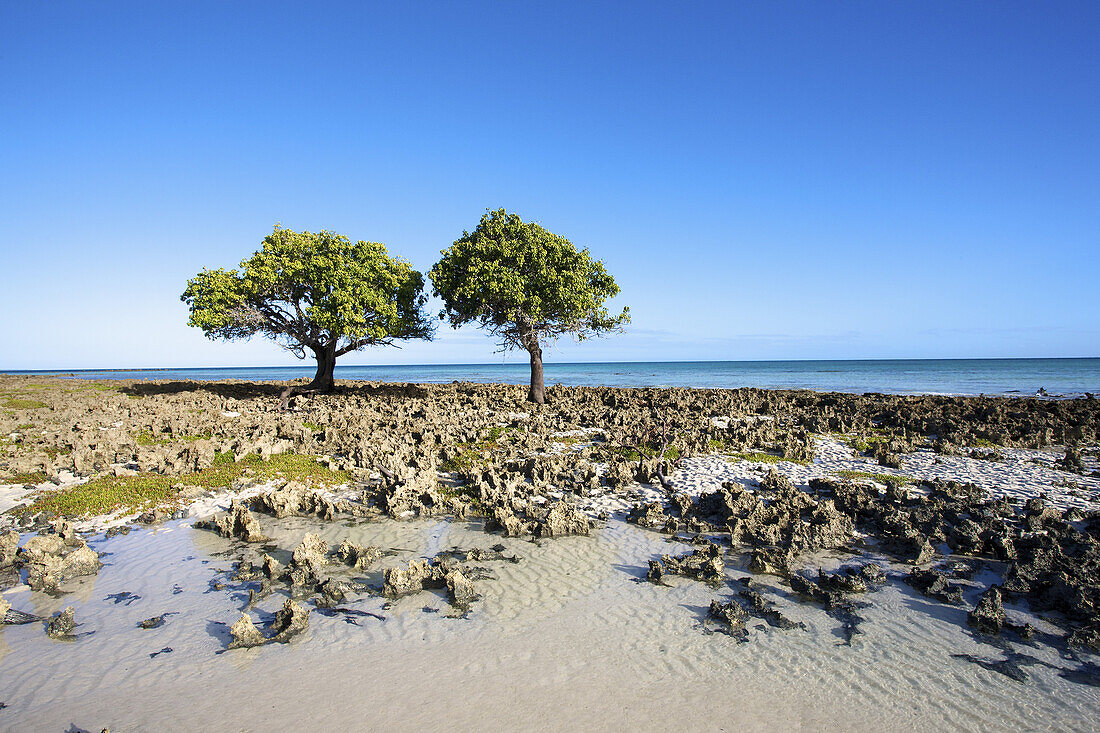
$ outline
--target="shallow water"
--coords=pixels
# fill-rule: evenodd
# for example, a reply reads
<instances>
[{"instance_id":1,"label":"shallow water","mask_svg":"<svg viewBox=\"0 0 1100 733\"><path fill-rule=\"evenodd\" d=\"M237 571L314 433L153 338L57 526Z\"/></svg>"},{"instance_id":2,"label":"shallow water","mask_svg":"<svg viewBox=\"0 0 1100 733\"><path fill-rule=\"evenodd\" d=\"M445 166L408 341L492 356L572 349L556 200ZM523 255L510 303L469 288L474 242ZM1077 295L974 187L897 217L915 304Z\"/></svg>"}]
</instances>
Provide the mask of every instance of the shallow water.
<instances>
[{"instance_id":1,"label":"shallow water","mask_svg":"<svg viewBox=\"0 0 1100 733\"><path fill-rule=\"evenodd\" d=\"M228 581L225 573L236 558L260 558L262 550L191 528L185 520L92 543L107 554L99 576L74 582L63 599L18 589L4 593L16 608L44 615L75 605L79 640L63 643L46 638L40 624L0 629L0 729L162 729L381 728L403 730L438 728L574 729L578 727L666 729L671 727L749 729L911 727L972 730L1093 729L1100 710L1100 689L1058 676L1090 659L1064 657L1051 645L1003 642L1004 650L966 631L964 607L947 607L920 596L896 579L866 597L864 632L844 646L838 623L816 605L796 603L773 579L758 575L762 592L808 631L778 631L750 620L747 644L708 630L704 615L711 599L734 596L746 572L728 568L729 584L718 589L681 578L669 589L642 581L648 559L689 548L615 518L588 537L566 537L537 543L485 534L477 523L428 520L318 522L308 519L259 517L266 533L285 549L312 530L334 545L344 538L399 550L383 559L381 568L453 547L489 547L500 542L522 561L478 563L495 577L476 582L482 597L465 618L456 618L440 593L427 592L392 602L366 595L349 600L345 606L385 617L324 615L314 608L308 633L288 644L221 653L229 638L227 630L247 601L247 586ZM1025 654L1027 680L1021 683L952 654L1002 660L1006 650ZM276 593L259 604L252 617L266 621L284 598ZM140 620L171 611L161 629L141 630ZM372 571L346 575L380 583L380 572ZM840 560L825 555L817 560L827 568ZM210 585L215 578L230 584L219 590ZM980 589L967 592L969 608Z\"/></svg>"}]
</instances>

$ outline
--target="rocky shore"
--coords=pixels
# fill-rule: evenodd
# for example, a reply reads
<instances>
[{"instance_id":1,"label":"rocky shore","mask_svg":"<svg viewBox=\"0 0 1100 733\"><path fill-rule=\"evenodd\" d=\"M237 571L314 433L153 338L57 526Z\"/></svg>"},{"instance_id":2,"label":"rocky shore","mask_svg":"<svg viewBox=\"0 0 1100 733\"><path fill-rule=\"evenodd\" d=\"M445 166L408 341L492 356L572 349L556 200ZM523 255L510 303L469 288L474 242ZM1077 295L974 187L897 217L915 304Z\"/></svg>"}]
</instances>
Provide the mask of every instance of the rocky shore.
<instances>
[{"instance_id":1,"label":"rocky shore","mask_svg":"<svg viewBox=\"0 0 1100 733\"><path fill-rule=\"evenodd\" d=\"M645 639L681 639L690 631L698 683L717 684L706 669L749 664L738 649L760 647L779 657L844 664L844 655L889 653L914 629L934 628L925 642L983 695L1003 684L1038 686L1072 729L1077 711L1097 711L1100 639L1100 400L831 394L802 391L584 388L550 387L546 406L529 405L524 387L343 383L339 394L299 398L280 411L281 383L100 382L0 376L0 671L60 640L72 655L117 633L86 589L121 579L179 587L133 625L146 635L213 619L173 646L212 644L217 657L350 649L355 639L333 636L335 628L402 628L387 643L411 653L432 618L502 630L544 613L565 619L586 603L632 604L630 630L600 610L607 627L637 646L649 665L662 664ZM34 673L23 672L0 717L30 723L44 715ZM162 558L182 531L216 571ZM167 565L135 577L122 559L142 545ZM110 604L140 607L142 594L125 587ZM884 615L899 598L911 599L897 628ZM201 592L169 578L202 576ZM173 648L151 650L147 664L161 664ZM848 651L820 651L822 633Z\"/></svg>"}]
</instances>

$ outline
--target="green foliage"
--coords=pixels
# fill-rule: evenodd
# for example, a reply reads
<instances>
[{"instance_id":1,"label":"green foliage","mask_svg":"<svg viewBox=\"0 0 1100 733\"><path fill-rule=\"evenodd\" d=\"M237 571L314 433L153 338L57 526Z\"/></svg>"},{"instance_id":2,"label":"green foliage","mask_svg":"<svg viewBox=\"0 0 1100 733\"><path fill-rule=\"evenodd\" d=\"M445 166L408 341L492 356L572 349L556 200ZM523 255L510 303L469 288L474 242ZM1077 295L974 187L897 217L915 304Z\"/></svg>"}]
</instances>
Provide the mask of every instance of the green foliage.
<instances>
[{"instance_id":1,"label":"green foliage","mask_svg":"<svg viewBox=\"0 0 1100 733\"><path fill-rule=\"evenodd\" d=\"M266 461L254 454L238 462L231 453L218 453L211 467L189 475L174 477L156 473L144 473L133 476L105 476L79 485L42 493L33 503L11 510L19 514L32 514L44 511L70 517L96 516L112 513L119 510L136 511L169 506L179 501L179 486L197 486L205 488L225 488L247 473L252 479L263 482L276 479L287 479L322 487L330 487L347 483L351 478L346 472L329 470L312 457L295 454L275 454Z\"/></svg>"},{"instance_id":2,"label":"green foliage","mask_svg":"<svg viewBox=\"0 0 1100 733\"><path fill-rule=\"evenodd\" d=\"M24 432L30 430L32 430L36 427L30 423L25 423L16 426L15 431L20 432Z\"/></svg>"},{"instance_id":3,"label":"green foliage","mask_svg":"<svg viewBox=\"0 0 1100 733\"><path fill-rule=\"evenodd\" d=\"M867 436L856 436L848 439L849 446L856 452L862 454L873 450L876 444L884 443L888 443L890 439L887 435L869 435Z\"/></svg>"},{"instance_id":4,"label":"green foliage","mask_svg":"<svg viewBox=\"0 0 1100 733\"><path fill-rule=\"evenodd\" d=\"M843 478L850 479L868 479L880 483L890 485L901 485L914 482L912 478L905 476L897 476L897 475L854 470L843 470L837 471L837 475Z\"/></svg>"},{"instance_id":5,"label":"green foliage","mask_svg":"<svg viewBox=\"0 0 1100 733\"><path fill-rule=\"evenodd\" d=\"M307 421L303 421L303 426L313 432L323 432L324 428L320 425L312 422Z\"/></svg>"},{"instance_id":6,"label":"green foliage","mask_svg":"<svg viewBox=\"0 0 1100 733\"><path fill-rule=\"evenodd\" d=\"M740 452L732 454L735 459L751 462L774 464L786 462L802 465L809 465L811 461L805 460L797 460L790 458L785 458L781 456L769 453L759 452Z\"/></svg>"},{"instance_id":7,"label":"green foliage","mask_svg":"<svg viewBox=\"0 0 1100 733\"><path fill-rule=\"evenodd\" d=\"M443 299L444 307L439 316L456 328L474 321L498 338L503 349L537 347L538 340L570 333L581 339L619 329L630 320L628 308L615 317L609 313L603 302L619 293L619 289L600 261L592 259L587 249L579 250L567 239L501 209L486 213L474 231L464 233L449 249L442 251L443 258L434 265L429 274L435 293Z\"/></svg>"},{"instance_id":8,"label":"green foliage","mask_svg":"<svg viewBox=\"0 0 1100 733\"><path fill-rule=\"evenodd\" d=\"M16 410L27 410L49 408L48 404L40 401L28 399L10 398L5 401L3 407Z\"/></svg>"},{"instance_id":9,"label":"green foliage","mask_svg":"<svg viewBox=\"0 0 1100 733\"><path fill-rule=\"evenodd\" d=\"M440 470L453 473L465 471L475 466L488 463L484 457L484 453L493 451L499 447L499 441L509 433L519 429L514 426L495 426L488 431L485 439L472 442L460 443L456 446L457 452L440 465Z\"/></svg>"},{"instance_id":10,"label":"green foliage","mask_svg":"<svg viewBox=\"0 0 1100 733\"><path fill-rule=\"evenodd\" d=\"M68 455L72 453L72 448L66 447L60 448L53 446L47 446L43 448L44 454L48 456L51 461L56 459L59 455Z\"/></svg>"},{"instance_id":11,"label":"green foliage","mask_svg":"<svg viewBox=\"0 0 1100 733\"><path fill-rule=\"evenodd\" d=\"M734 452L734 445L724 439L718 438L713 438L708 441L708 448L711 453L725 453L729 454Z\"/></svg>"},{"instance_id":12,"label":"green foliage","mask_svg":"<svg viewBox=\"0 0 1100 733\"><path fill-rule=\"evenodd\" d=\"M44 472L39 471L28 473L17 473L0 478L0 484L40 484L49 479Z\"/></svg>"},{"instance_id":13,"label":"green foliage","mask_svg":"<svg viewBox=\"0 0 1100 733\"><path fill-rule=\"evenodd\" d=\"M390 257L383 244L363 241L352 243L347 237L326 231L299 233L278 227L263 242L262 249L240 263L240 270L204 270L189 282L181 298L190 308L189 325L200 328L209 339L245 339L258 334L272 339L303 359L307 350L330 350L337 356L371 345L390 344L397 340L432 337L431 325L424 310L423 276L402 259Z\"/></svg>"}]
</instances>

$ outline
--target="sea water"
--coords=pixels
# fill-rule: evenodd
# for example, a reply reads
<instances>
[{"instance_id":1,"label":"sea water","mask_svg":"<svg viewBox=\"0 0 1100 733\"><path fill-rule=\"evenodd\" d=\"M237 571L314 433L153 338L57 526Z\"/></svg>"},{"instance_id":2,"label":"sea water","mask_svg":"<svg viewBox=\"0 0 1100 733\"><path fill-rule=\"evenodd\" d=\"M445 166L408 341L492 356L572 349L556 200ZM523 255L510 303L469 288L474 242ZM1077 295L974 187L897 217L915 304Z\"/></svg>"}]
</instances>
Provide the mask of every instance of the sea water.
<instances>
[{"instance_id":1,"label":"sea water","mask_svg":"<svg viewBox=\"0 0 1100 733\"><path fill-rule=\"evenodd\" d=\"M1100 358L1035 359L943 359L649 362L545 363L545 383L584 386L729 388L750 387L846 392L851 393L1031 395L1041 392L1062 397L1100 392ZM529 380L529 366L524 362L486 364L390 365L337 365L335 372L336 379L393 382L432 383L466 382L523 384ZM54 374L85 379L238 380L287 380L313 376L315 369L311 361L300 366L270 367L182 368L114 370L14 371L8 373Z\"/></svg>"}]
</instances>

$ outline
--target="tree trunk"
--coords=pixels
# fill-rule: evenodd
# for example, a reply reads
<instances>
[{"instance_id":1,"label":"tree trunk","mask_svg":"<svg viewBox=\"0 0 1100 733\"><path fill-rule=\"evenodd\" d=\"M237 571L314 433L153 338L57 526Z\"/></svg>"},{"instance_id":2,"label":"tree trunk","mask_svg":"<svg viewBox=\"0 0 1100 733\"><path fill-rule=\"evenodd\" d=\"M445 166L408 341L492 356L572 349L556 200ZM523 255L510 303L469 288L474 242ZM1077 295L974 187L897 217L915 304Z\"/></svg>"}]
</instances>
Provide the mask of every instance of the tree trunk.
<instances>
[{"instance_id":1,"label":"tree trunk","mask_svg":"<svg viewBox=\"0 0 1100 733\"><path fill-rule=\"evenodd\" d=\"M536 340L529 348L530 357L531 373L530 388L528 397L528 401L538 404L545 404L544 374L542 356L542 351Z\"/></svg>"},{"instance_id":2,"label":"tree trunk","mask_svg":"<svg viewBox=\"0 0 1100 733\"><path fill-rule=\"evenodd\" d=\"M336 344L313 349L318 363L315 379L305 388L309 391L320 393L331 393L335 391L334 378L334 369L336 361Z\"/></svg>"},{"instance_id":3,"label":"tree trunk","mask_svg":"<svg viewBox=\"0 0 1100 733\"><path fill-rule=\"evenodd\" d=\"M336 345L334 341L331 345L312 347L317 361L317 370L314 378L311 383L303 387L299 386L290 386L283 391L280 396L280 410L284 411L288 408L290 399L299 394L312 393L328 394L335 391L334 376L334 369L336 361Z\"/></svg>"}]
</instances>

